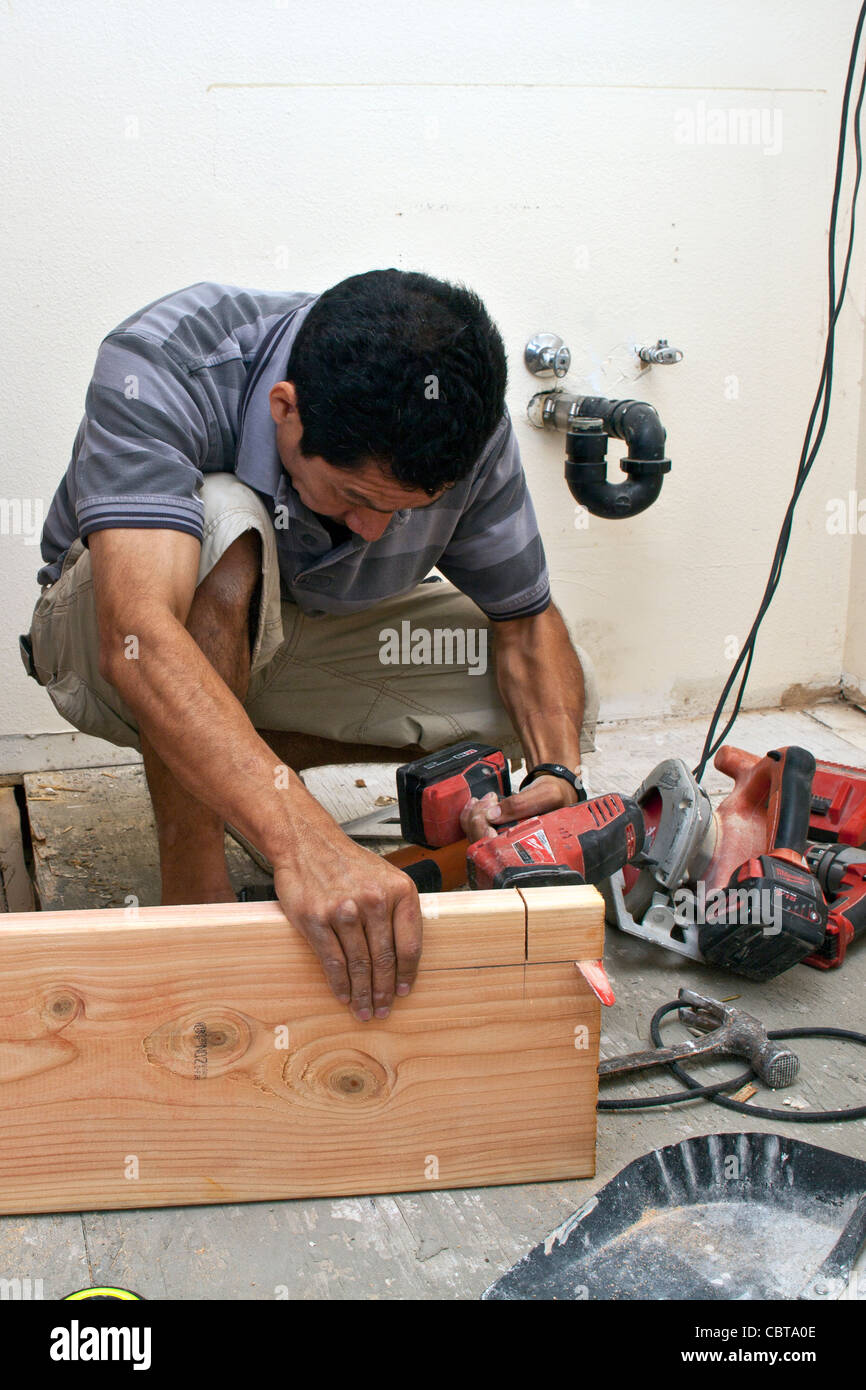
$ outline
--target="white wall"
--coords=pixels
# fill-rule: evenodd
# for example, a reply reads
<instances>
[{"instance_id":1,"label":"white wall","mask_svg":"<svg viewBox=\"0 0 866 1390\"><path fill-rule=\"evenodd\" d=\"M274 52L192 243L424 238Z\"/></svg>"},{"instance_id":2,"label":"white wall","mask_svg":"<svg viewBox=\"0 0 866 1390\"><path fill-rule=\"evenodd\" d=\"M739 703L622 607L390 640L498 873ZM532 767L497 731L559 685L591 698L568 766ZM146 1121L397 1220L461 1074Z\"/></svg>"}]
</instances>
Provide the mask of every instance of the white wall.
<instances>
[{"instance_id":1,"label":"white wall","mask_svg":"<svg viewBox=\"0 0 866 1390\"><path fill-rule=\"evenodd\" d=\"M848 620L844 653L843 687L848 698L866 706L866 542L863 538L866 534L866 389L861 394L861 411L857 471L846 498L849 530L856 524L857 534L851 543L851 561L848 603ZM866 368L866 335L864 335L864 368Z\"/></svg>"},{"instance_id":2,"label":"white wall","mask_svg":"<svg viewBox=\"0 0 866 1390\"><path fill-rule=\"evenodd\" d=\"M687 0L552 0L540 7L513 0L309 4L299 0L60 4L18 0L0 16L4 138L4 331L0 339L3 434L0 496L49 498L65 467L99 338L147 300L202 277L265 288L319 289L360 270L391 264L465 280L479 291L500 323L511 353L510 397L561 603L597 660L607 715L710 709L729 666L725 643L744 636L762 592L818 375L825 327L826 236L841 90L858 2L837 0L817 13L811 0L721 0L710 6ZM804 495L781 589L765 627L752 677L750 703L772 703L794 687L837 684L842 667L853 538L827 534L827 502L855 488L865 294L861 244L838 337L834 412L821 459ZM535 383L522 366L523 343L538 328L560 331L584 366L566 385L650 399L667 425L673 470L654 509L631 521L574 528L574 506L562 480L562 437L536 435L523 416ZM35 600L38 547L1 535L0 734L29 734L66 728L20 666L16 642ZM684 143L684 110L700 117L701 107L765 109L769 145ZM588 369L623 341L653 341L660 333L686 352L685 361L626 386ZM623 450L611 443L614 476Z\"/></svg>"}]
</instances>

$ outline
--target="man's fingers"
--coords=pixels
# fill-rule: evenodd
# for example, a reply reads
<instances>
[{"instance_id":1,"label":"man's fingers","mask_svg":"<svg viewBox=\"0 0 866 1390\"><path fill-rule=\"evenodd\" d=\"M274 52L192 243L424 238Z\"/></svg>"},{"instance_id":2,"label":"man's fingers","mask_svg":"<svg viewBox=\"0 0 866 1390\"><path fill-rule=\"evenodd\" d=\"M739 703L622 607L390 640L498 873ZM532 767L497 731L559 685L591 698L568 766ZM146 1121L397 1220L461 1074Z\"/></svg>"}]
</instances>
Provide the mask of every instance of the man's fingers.
<instances>
[{"instance_id":1,"label":"man's fingers","mask_svg":"<svg viewBox=\"0 0 866 1390\"><path fill-rule=\"evenodd\" d=\"M472 797L461 813L460 821L467 839L471 842L498 834L500 822L503 818L499 809L502 804L498 800L495 793L490 793L480 800Z\"/></svg>"},{"instance_id":2,"label":"man's fingers","mask_svg":"<svg viewBox=\"0 0 866 1390\"><path fill-rule=\"evenodd\" d=\"M303 925L303 932L316 954L322 966L328 984L338 1001L343 1004L349 1004L351 997L351 985L347 969L346 958L340 942L334 931L320 919L308 917Z\"/></svg>"},{"instance_id":3,"label":"man's fingers","mask_svg":"<svg viewBox=\"0 0 866 1390\"><path fill-rule=\"evenodd\" d=\"M397 960L396 965L396 991L399 996L408 994L417 974L422 948L423 924L418 896L414 888L398 900L393 911L393 929Z\"/></svg>"},{"instance_id":4,"label":"man's fingers","mask_svg":"<svg viewBox=\"0 0 866 1390\"><path fill-rule=\"evenodd\" d=\"M500 799L493 792L480 799L471 798L461 812L460 822L468 840L472 842L497 835L501 830L509 825L574 803L576 795L561 778L540 777L525 790Z\"/></svg>"},{"instance_id":5,"label":"man's fingers","mask_svg":"<svg viewBox=\"0 0 866 1390\"><path fill-rule=\"evenodd\" d=\"M541 777L523 791L514 793L498 802L501 812L500 822L504 823L526 819L570 804L575 798L574 794L568 791L568 784L561 779L546 777Z\"/></svg>"},{"instance_id":6,"label":"man's fingers","mask_svg":"<svg viewBox=\"0 0 866 1390\"><path fill-rule=\"evenodd\" d=\"M278 868L275 873L275 885L287 918L298 928L320 960L329 987L340 1002L349 1005L358 1021L388 1018L396 994L407 995L417 972L421 950L422 922L418 893L409 879L365 850L358 856L357 886L353 888L347 865L342 865L329 890L319 891L326 901L319 912L309 904L316 901L312 893L305 902L293 878ZM361 855L373 863L360 865Z\"/></svg>"},{"instance_id":7,"label":"man's fingers","mask_svg":"<svg viewBox=\"0 0 866 1390\"><path fill-rule=\"evenodd\" d=\"M514 794L500 801L501 813L501 822L506 823L526 819L554 808L549 803L549 799L538 793L534 785L523 792Z\"/></svg>"},{"instance_id":8,"label":"man's fingers","mask_svg":"<svg viewBox=\"0 0 866 1390\"><path fill-rule=\"evenodd\" d=\"M374 1017L383 1018L388 1016L394 997L396 958L394 936L391 918L391 904L384 888L369 889L358 896L372 969L372 1001Z\"/></svg>"},{"instance_id":9,"label":"man's fingers","mask_svg":"<svg viewBox=\"0 0 866 1390\"><path fill-rule=\"evenodd\" d=\"M367 1021L372 1017L371 968L369 949L358 906L353 899L347 899L336 908L332 919L334 930L344 951L347 971L351 986L351 1007L358 1021Z\"/></svg>"}]
</instances>

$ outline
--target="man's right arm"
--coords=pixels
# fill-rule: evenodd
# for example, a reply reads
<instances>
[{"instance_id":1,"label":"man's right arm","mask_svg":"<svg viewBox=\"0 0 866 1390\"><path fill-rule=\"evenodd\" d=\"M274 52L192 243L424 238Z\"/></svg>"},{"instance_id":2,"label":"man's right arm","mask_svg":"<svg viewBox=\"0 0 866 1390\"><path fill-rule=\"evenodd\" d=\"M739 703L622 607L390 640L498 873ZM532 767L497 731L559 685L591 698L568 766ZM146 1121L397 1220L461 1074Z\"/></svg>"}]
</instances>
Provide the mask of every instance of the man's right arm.
<instances>
[{"instance_id":1,"label":"man's right arm","mask_svg":"<svg viewBox=\"0 0 866 1390\"><path fill-rule=\"evenodd\" d=\"M391 1007L394 993L407 994L416 974L421 945L421 918L416 889L408 877L347 838L293 772L276 764L272 750L256 732L240 703L208 661L185 627L195 592L200 549L197 539L180 530L123 528L93 531L89 536L100 641L100 672L119 692L162 761L189 792L246 836L274 864L276 892L287 915L317 953L334 994L361 1018Z\"/></svg>"}]
</instances>

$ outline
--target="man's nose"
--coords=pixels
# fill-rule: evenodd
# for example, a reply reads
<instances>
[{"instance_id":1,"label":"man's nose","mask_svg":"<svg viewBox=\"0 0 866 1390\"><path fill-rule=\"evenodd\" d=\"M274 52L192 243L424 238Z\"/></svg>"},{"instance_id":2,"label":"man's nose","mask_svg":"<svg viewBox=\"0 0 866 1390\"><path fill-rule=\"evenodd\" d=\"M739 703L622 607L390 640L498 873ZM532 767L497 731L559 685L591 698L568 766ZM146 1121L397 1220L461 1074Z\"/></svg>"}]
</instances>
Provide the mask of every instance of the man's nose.
<instances>
[{"instance_id":1,"label":"man's nose","mask_svg":"<svg viewBox=\"0 0 866 1390\"><path fill-rule=\"evenodd\" d=\"M358 509L347 514L345 518L345 524L354 532L367 541L375 541L383 535L394 513L386 514L376 511Z\"/></svg>"}]
</instances>

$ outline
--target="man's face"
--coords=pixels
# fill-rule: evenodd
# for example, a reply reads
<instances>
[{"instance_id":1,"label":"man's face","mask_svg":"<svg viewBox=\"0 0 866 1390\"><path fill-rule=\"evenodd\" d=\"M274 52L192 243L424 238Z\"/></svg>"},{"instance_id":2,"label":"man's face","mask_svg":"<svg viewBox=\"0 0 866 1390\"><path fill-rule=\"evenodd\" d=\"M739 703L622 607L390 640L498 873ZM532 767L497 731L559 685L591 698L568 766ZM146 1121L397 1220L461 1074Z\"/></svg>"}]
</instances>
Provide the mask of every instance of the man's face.
<instances>
[{"instance_id":1,"label":"man's face","mask_svg":"<svg viewBox=\"0 0 866 1390\"><path fill-rule=\"evenodd\" d=\"M275 421L277 446L282 464L305 506L318 513L340 522L367 541L375 541L384 533L395 511L407 508L427 507L444 493L444 488L433 499L423 490L407 490L371 460L358 469L337 468L318 456L304 457L300 449L302 430L292 382L281 382L271 390L271 412Z\"/></svg>"}]
</instances>

